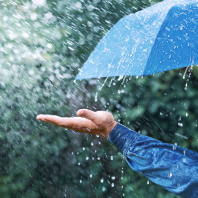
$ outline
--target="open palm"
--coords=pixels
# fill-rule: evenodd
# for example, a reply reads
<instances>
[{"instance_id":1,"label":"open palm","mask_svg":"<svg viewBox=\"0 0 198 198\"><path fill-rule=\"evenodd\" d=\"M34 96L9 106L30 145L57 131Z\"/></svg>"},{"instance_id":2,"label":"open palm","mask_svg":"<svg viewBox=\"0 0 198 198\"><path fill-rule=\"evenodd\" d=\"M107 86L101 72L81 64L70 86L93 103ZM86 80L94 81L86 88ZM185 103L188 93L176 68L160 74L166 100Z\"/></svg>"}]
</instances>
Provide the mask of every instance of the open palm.
<instances>
[{"instance_id":1,"label":"open palm","mask_svg":"<svg viewBox=\"0 0 198 198\"><path fill-rule=\"evenodd\" d=\"M95 112L87 109L82 109L77 112L78 117L61 117L54 115L38 115L36 119L46 122L65 128L70 129L75 131L99 135L107 139L109 134L116 125L117 124L114 119L112 114L108 112L104 111L99 111Z\"/></svg>"}]
</instances>

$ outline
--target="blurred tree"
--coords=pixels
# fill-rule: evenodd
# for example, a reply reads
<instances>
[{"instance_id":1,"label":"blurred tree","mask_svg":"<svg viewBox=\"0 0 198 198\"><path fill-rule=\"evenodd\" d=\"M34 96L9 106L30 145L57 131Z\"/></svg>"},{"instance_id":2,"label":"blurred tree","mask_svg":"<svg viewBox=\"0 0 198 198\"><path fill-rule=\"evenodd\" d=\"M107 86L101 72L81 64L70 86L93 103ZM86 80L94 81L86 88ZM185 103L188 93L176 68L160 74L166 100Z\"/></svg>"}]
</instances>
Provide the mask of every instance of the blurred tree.
<instances>
[{"instance_id":1,"label":"blurred tree","mask_svg":"<svg viewBox=\"0 0 198 198\"><path fill-rule=\"evenodd\" d=\"M0 120L0 197L7 198L68 197L72 198L81 197L145 197L150 198L177 197L152 184L139 174L133 172L128 166L121 155L117 154L117 150L108 143L94 136L81 135L45 124L38 123L35 118L38 113L49 113L64 116L75 115L75 111L81 107L90 108L94 110L103 109L108 109L115 115L117 120L131 128L164 141L197 150L197 105L196 101L197 91L197 68L186 72L186 76L183 80L184 70L173 71L142 78L126 77L122 79L115 78L104 80L94 80L75 82L74 78L83 63L106 32L123 16L144 8L156 2L148 0L133 1L112 0L108 1L94 0L84 0L79 1L73 0L62 1L58 0L19 0L1 1L0 12L0 67L1 71L0 80L0 112L2 116Z\"/></svg>"}]
</instances>

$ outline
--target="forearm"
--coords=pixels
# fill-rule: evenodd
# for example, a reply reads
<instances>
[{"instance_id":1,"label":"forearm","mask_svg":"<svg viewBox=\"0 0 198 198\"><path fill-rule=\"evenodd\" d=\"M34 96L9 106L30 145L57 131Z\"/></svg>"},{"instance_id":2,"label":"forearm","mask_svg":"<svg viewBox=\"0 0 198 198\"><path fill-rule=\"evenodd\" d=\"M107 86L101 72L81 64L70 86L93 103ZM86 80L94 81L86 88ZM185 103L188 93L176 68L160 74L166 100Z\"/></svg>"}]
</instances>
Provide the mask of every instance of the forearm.
<instances>
[{"instance_id":1,"label":"forearm","mask_svg":"<svg viewBox=\"0 0 198 198\"><path fill-rule=\"evenodd\" d=\"M197 153L187 149L169 144L167 144L149 137L141 135L119 124L118 123L110 134L108 138L123 154L125 156L128 163L132 169L141 173L142 173L152 181L157 184L160 185L169 191L184 197L193 198L198 197L198 155Z\"/></svg>"}]
</instances>

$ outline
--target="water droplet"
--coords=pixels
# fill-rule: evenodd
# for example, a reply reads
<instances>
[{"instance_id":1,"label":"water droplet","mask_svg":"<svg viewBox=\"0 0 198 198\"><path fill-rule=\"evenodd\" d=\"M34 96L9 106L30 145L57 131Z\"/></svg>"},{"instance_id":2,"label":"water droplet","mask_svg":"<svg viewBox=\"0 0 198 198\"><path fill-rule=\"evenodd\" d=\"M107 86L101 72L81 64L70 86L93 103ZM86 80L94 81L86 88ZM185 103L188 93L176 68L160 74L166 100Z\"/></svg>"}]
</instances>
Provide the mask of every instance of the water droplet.
<instances>
[{"instance_id":1,"label":"water droplet","mask_svg":"<svg viewBox=\"0 0 198 198\"><path fill-rule=\"evenodd\" d=\"M120 76L118 79L118 81L122 80L124 76Z\"/></svg>"},{"instance_id":2,"label":"water droplet","mask_svg":"<svg viewBox=\"0 0 198 198\"><path fill-rule=\"evenodd\" d=\"M32 0L33 4L35 4L37 6L44 6L46 4L46 0Z\"/></svg>"},{"instance_id":3,"label":"water droplet","mask_svg":"<svg viewBox=\"0 0 198 198\"><path fill-rule=\"evenodd\" d=\"M82 9L82 5L81 2L77 2L75 5L77 9Z\"/></svg>"},{"instance_id":4,"label":"water droplet","mask_svg":"<svg viewBox=\"0 0 198 198\"><path fill-rule=\"evenodd\" d=\"M97 102L98 98L98 91L95 96L95 102Z\"/></svg>"},{"instance_id":5,"label":"water droplet","mask_svg":"<svg viewBox=\"0 0 198 198\"><path fill-rule=\"evenodd\" d=\"M183 123L178 123L178 126L183 127Z\"/></svg>"},{"instance_id":6,"label":"water droplet","mask_svg":"<svg viewBox=\"0 0 198 198\"><path fill-rule=\"evenodd\" d=\"M177 144L176 142L174 146L173 144L173 150L176 150L177 146Z\"/></svg>"},{"instance_id":7,"label":"water droplet","mask_svg":"<svg viewBox=\"0 0 198 198\"><path fill-rule=\"evenodd\" d=\"M172 177L172 173L169 173L168 177L171 178Z\"/></svg>"}]
</instances>

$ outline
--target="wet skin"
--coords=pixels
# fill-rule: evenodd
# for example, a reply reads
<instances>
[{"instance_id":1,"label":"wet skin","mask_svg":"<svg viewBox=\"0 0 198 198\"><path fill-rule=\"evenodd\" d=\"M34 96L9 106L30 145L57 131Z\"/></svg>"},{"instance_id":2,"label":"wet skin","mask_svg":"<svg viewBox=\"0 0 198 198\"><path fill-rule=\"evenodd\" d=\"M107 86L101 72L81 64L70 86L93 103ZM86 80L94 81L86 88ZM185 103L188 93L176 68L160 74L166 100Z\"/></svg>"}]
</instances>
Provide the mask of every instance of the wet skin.
<instances>
[{"instance_id":1,"label":"wet skin","mask_svg":"<svg viewBox=\"0 0 198 198\"><path fill-rule=\"evenodd\" d=\"M95 112L87 109L80 109L77 113L78 117L61 117L54 115L47 115L41 114L37 116L37 119L41 121L47 122L55 125L58 126L76 131L76 132L80 132L92 134L99 135L104 138L107 139L110 133L116 125L117 124L112 114L106 111L99 111Z\"/></svg>"}]
</instances>

